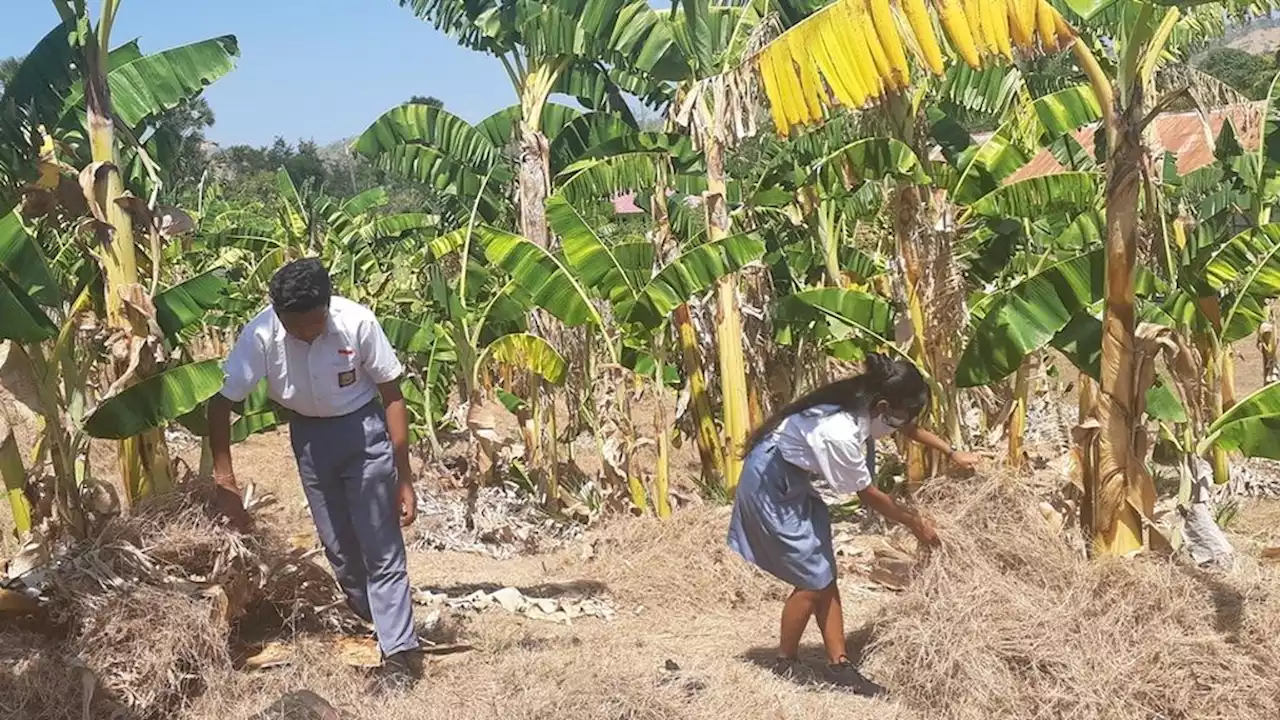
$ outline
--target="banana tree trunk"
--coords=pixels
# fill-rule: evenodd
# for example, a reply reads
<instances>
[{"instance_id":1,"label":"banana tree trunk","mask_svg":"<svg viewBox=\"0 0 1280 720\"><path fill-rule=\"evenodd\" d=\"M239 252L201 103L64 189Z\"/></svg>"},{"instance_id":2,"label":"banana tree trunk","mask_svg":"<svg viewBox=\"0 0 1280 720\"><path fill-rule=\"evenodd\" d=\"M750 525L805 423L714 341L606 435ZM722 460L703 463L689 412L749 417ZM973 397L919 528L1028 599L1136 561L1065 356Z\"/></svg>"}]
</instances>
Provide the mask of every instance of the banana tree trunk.
<instances>
[{"instance_id":1,"label":"banana tree trunk","mask_svg":"<svg viewBox=\"0 0 1280 720\"><path fill-rule=\"evenodd\" d=\"M540 247L547 248L550 244L550 233L545 211L545 206L549 185L549 142L541 131L522 122L520 128L519 155L519 183L521 232L524 237Z\"/></svg>"},{"instance_id":2,"label":"banana tree trunk","mask_svg":"<svg viewBox=\"0 0 1280 720\"><path fill-rule=\"evenodd\" d=\"M1101 393L1097 401L1100 438L1092 535L1095 550L1104 554L1123 555L1143 548L1147 543L1146 521L1153 514L1156 495L1153 479L1144 467L1145 434L1141 426L1144 400L1137 385L1135 349L1136 311L1136 257L1142 158L1140 90L1135 90L1126 108L1113 116L1114 124L1108 128L1108 147L1106 203L1106 276L1102 342Z\"/></svg>"},{"instance_id":3,"label":"banana tree trunk","mask_svg":"<svg viewBox=\"0 0 1280 720\"><path fill-rule=\"evenodd\" d=\"M749 429L749 405L742 337L743 331L738 299L738 279L736 273L723 277L717 284L717 342L719 354L723 411L727 450L724 460L724 487L730 499L734 496L742 466L742 451ZM714 128L705 139L704 147L707 166L708 189L704 197L708 223L708 240L714 243L728 237L730 226L726 197L726 179L724 165L724 146ZM714 110L716 127L724 120L718 107Z\"/></svg>"},{"instance_id":4,"label":"banana tree trunk","mask_svg":"<svg viewBox=\"0 0 1280 720\"><path fill-rule=\"evenodd\" d=\"M110 31L118 3L104 3L104 16L100 20L97 33L86 39L83 49L85 98L90 149L96 169L93 186L95 204L102 215L93 225L105 277L104 291L108 326L125 339L119 345L125 352L114 351L115 378L123 377L128 370L131 356L144 355L138 348L152 339L146 319L130 318L126 311L126 298L146 298L146 292L139 284L133 220L120 201L126 193L119 169L106 61L109 50ZM172 484L169 456L162 427L119 442L118 455L121 477L129 502L170 488ZM138 367L138 380L156 368ZM159 256L150 260L159 264Z\"/></svg>"},{"instance_id":5,"label":"banana tree trunk","mask_svg":"<svg viewBox=\"0 0 1280 720\"><path fill-rule=\"evenodd\" d=\"M19 447L4 409L0 407L0 473L10 505L15 529L19 540L23 539L32 527L31 507L26 494L26 476Z\"/></svg>"},{"instance_id":6,"label":"banana tree trunk","mask_svg":"<svg viewBox=\"0 0 1280 720\"><path fill-rule=\"evenodd\" d=\"M690 405L696 427L696 437L700 458L704 483L710 488L721 481L724 475L724 448L720 434L717 430L706 380L702 367L702 358L688 305L682 304L676 308L673 317L690 397Z\"/></svg>"},{"instance_id":7,"label":"banana tree trunk","mask_svg":"<svg viewBox=\"0 0 1280 720\"><path fill-rule=\"evenodd\" d=\"M1010 467L1016 469L1022 468L1024 461L1024 451L1023 447L1027 416L1027 405L1030 382L1030 376L1033 363L1032 358L1025 358L1016 373L1014 382L1013 407L1008 421L1007 432L1008 439L1007 450L1007 460Z\"/></svg>"},{"instance_id":8,"label":"banana tree trunk","mask_svg":"<svg viewBox=\"0 0 1280 720\"><path fill-rule=\"evenodd\" d=\"M664 381L666 361L665 338L660 336L656 344L656 371L654 387L655 408L654 415L654 430L657 443L657 466L655 470L655 492L654 505L657 516L663 520L671 516L670 492L670 453L672 422L668 416L666 405L667 399L667 389Z\"/></svg>"},{"instance_id":9,"label":"banana tree trunk","mask_svg":"<svg viewBox=\"0 0 1280 720\"><path fill-rule=\"evenodd\" d=\"M703 360L688 304L682 304L674 310L672 322L688 387L696 431L696 440L700 456L702 480L707 489L716 486L723 476L724 453L720 437L717 431L702 364ZM651 201L651 211L655 227L654 245L656 258L665 259L679 251L678 243L671 229L667 203L668 183L667 168L661 166ZM659 335L656 341L660 359L665 358L666 337ZM660 440L670 444L669 425ZM662 374L660 369L658 376L659 391L662 392ZM659 470L669 472L669 465Z\"/></svg>"},{"instance_id":10,"label":"banana tree trunk","mask_svg":"<svg viewBox=\"0 0 1280 720\"><path fill-rule=\"evenodd\" d=\"M1256 341L1262 359L1263 379L1264 384L1269 384L1280 381L1280 365L1277 361L1277 340L1274 321L1263 322L1258 331Z\"/></svg>"},{"instance_id":11,"label":"banana tree trunk","mask_svg":"<svg viewBox=\"0 0 1280 720\"><path fill-rule=\"evenodd\" d=\"M905 303L912 330L911 358L930 371L928 334L920 289L923 272L919 254L920 235L923 231L921 219L925 204L920 187L913 185L902 185L895 195L894 228L898 257L902 265L899 290ZM930 473L930 460L923 446L917 443L905 443L906 487L910 494L921 486ZM934 382L933 405L929 415L935 414L939 396Z\"/></svg>"}]
</instances>

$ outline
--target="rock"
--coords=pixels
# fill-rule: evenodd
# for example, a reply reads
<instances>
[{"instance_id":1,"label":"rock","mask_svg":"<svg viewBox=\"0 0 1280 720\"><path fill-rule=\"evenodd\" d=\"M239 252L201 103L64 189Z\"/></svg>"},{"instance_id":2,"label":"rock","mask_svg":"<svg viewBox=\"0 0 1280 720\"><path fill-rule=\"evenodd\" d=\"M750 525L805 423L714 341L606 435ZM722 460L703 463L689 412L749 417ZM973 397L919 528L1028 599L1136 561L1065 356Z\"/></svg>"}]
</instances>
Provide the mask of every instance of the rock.
<instances>
[{"instance_id":1,"label":"rock","mask_svg":"<svg viewBox=\"0 0 1280 720\"><path fill-rule=\"evenodd\" d=\"M309 690L299 690L286 695L249 720L346 720L345 714L341 713L321 697Z\"/></svg>"},{"instance_id":2,"label":"rock","mask_svg":"<svg viewBox=\"0 0 1280 720\"><path fill-rule=\"evenodd\" d=\"M528 602L521 593L515 587L507 587L493 593L490 597L500 605L505 611L514 613L520 612Z\"/></svg>"}]
</instances>

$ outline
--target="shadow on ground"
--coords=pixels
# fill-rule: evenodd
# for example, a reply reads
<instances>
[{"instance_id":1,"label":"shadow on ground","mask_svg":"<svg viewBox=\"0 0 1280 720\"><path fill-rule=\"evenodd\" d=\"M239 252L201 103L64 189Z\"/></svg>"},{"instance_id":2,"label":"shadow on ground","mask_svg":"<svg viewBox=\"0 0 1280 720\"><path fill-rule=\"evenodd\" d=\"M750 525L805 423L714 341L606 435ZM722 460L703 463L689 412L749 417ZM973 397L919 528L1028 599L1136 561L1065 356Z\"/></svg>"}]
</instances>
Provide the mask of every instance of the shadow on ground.
<instances>
[{"instance_id":1,"label":"shadow on ground","mask_svg":"<svg viewBox=\"0 0 1280 720\"><path fill-rule=\"evenodd\" d=\"M527 598L546 599L566 597L583 598L599 596L607 592L608 588L604 583L592 580L576 580L567 582L547 583L530 586L522 586L515 588ZM416 587L416 590L438 594L442 593L452 597L463 597L477 592L492 593L508 586L490 582L479 583L462 583L446 586L425 585Z\"/></svg>"},{"instance_id":2,"label":"shadow on ground","mask_svg":"<svg viewBox=\"0 0 1280 720\"><path fill-rule=\"evenodd\" d=\"M860 694L887 694L887 689L868 678L870 685L864 688L838 687L827 680L828 657L822 644L806 644L801 647L798 659L799 665L788 678L797 685L816 688L849 691L856 691ZM867 624L846 636L846 652L851 662L856 666L860 666L867 646L874 635L875 624ZM776 669L777 645L757 647L745 652L740 658L772 673Z\"/></svg>"}]
</instances>

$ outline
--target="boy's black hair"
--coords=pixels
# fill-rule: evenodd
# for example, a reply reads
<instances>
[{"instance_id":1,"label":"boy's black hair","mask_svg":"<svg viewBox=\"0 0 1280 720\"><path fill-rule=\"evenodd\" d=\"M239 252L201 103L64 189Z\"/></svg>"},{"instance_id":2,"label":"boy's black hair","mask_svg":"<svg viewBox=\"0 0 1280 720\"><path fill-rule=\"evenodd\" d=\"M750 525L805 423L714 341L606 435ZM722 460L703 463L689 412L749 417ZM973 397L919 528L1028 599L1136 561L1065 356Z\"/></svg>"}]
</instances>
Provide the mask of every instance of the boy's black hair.
<instances>
[{"instance_id":1,"label":"boy's black hair","mask_svg":"<svg viewBox=\"0 0 1280 720\"><path fill-rule=\"evenodd\" d=\"M294 313L303 313L328 306L332 293L332 282L329 274L318 258L305 258L285 265L273 276L269 284L269 292L272 304L277 312Z\"/></svg>"},{"instance_id":2,"label":"boy's black hair","mask_svg":"<svg viewBox=\"0 0 1280 720\"><path fill-rule=\"evenodd\" d=\"M776 411L750 435L743 450L744 456L771 433L789 416L819 405L835 405L848 412L861 413L883 399L894 409L904 411L912 422L928 405L931 398L930 388L917 367L910 361L903 359L894 360L882 354L873 353L867 356L866 370L863 374L833 382L812 391Z\"/></svg>"}]
</instances>

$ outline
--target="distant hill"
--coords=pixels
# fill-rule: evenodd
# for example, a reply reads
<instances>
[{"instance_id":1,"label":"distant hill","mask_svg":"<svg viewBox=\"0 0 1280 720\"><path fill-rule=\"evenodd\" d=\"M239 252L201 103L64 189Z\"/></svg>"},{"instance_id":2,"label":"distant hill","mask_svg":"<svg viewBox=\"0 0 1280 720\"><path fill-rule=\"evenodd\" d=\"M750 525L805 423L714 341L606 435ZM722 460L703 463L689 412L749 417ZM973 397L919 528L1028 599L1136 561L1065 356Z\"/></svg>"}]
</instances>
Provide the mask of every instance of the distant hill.
<instances>
[{"instance_id":1,"label":"distant hill","mask_svg":"<svg viewBox=\"0 0 1280 720\"><path fill-rule=\"evenodd\" d=\"M1271 54L1280 48L1280 18L1270 18L1254 21L1227 34L1225 45L1230 47L1254 54Z\"/></svg>"}]
</instances>

